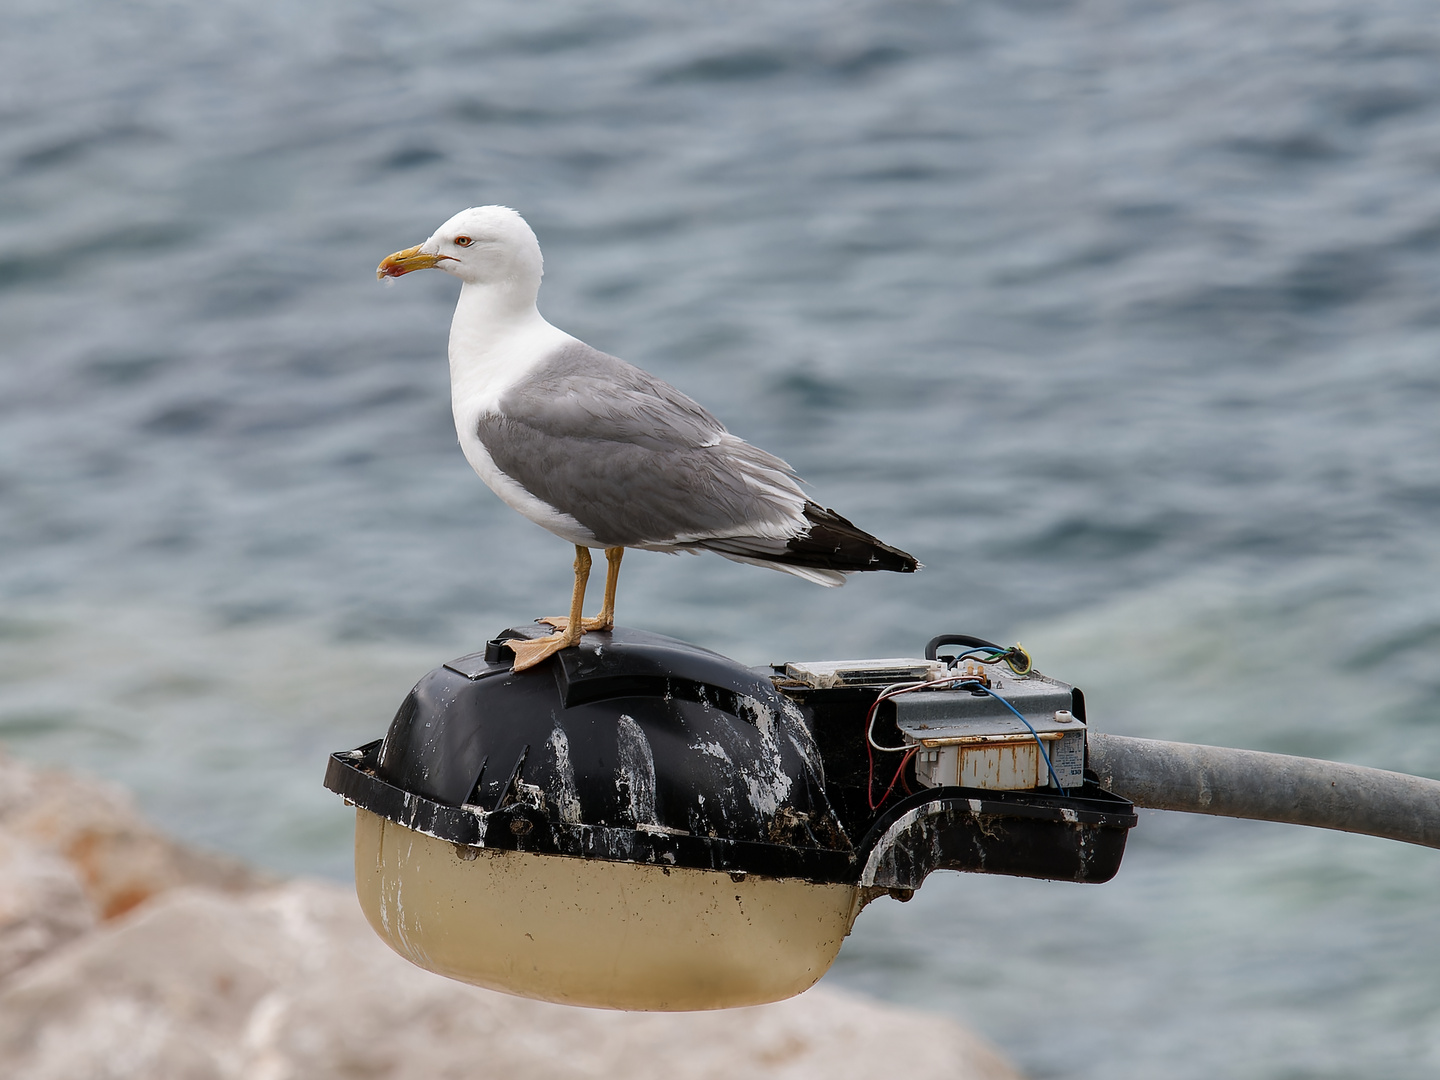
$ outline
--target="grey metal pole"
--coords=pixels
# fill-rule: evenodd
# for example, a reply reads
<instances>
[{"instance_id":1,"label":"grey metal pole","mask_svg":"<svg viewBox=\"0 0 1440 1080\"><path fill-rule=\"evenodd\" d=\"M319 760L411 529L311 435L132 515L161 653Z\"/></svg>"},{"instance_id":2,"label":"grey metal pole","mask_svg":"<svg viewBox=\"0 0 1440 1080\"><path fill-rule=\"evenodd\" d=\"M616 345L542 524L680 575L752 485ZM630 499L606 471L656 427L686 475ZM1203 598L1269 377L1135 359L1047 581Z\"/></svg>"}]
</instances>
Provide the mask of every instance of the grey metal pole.
<instances>
[{"instance_id":1,"label":"grey metal pole","mask_svg":"<svg viewBox=\"0 0 1440 1080\"><path fill-rule=\"evenodd\" d=\"M1245 750L1110 735L1088 732L1088 762L1104 787L1142 807L1203 814L1291 823L1383 837L1440 849L1440 781L1342 763Z\"/></svg>"}]
</instances>

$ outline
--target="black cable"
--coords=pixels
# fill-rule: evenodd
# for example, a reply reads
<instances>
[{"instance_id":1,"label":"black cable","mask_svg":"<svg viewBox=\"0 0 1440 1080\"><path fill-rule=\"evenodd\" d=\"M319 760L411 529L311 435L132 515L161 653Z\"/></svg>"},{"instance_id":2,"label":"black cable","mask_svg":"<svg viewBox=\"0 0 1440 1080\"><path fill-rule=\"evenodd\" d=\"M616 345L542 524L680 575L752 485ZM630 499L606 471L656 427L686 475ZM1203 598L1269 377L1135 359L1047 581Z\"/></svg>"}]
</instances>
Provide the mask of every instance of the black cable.
<instances>
[{"instance_id":1,"label":"black cable","mask_svg":"<svg viewBox=\"0 0 1440 1080\"><path fill-rule=\"evenodd\" d=\"M941 634L930 640L925 648L924 655L925 660L938 660L938 649L946 645L960 645L976 648L987 648L994 649L999 652L1006 652L1005 648L996 644L974 636L959 634Z\"/></svg>"}]
</instances>

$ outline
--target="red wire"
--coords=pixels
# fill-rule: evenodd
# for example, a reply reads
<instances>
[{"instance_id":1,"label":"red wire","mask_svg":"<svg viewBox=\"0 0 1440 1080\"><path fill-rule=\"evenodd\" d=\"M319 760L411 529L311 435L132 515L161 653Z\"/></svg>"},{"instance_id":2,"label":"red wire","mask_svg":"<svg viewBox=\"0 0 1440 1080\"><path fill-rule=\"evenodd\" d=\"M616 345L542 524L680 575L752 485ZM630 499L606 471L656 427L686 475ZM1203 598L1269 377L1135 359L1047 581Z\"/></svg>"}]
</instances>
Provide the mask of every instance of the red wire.
<instances>
[{"instance_id":1,"label":"red wire","mask_svg":"<svg viewBox=\"0 0 1440 1080\"><path fill-rule=\"evenodd\" d=\"M916 749L912 749L905 753L898 768L890 784L881 798L878 803L872 806L872 810L877 809L883 805L893 791L895 785L900 779L905 767L917 751L918 747Z\"/></svg>"},{"instance_id":2,"label":"red wire","mask_svg":"<svg viewBox=\"0 0 1440 1080\"><path fill-rule=\"evenodd\" d=\"M903 757L894 777L881 798L876 802L873 793L875 764L874 757L874 748L871 742L870 735L875 713L879 706L883 701L920 687L916 686L902 689L879 695L866 714L864 735L867 752L868 767L867 780L867 801L872 811L878 810L889 797L905 766L919 747L908 750Z\"/></svg>"}]
</instances>

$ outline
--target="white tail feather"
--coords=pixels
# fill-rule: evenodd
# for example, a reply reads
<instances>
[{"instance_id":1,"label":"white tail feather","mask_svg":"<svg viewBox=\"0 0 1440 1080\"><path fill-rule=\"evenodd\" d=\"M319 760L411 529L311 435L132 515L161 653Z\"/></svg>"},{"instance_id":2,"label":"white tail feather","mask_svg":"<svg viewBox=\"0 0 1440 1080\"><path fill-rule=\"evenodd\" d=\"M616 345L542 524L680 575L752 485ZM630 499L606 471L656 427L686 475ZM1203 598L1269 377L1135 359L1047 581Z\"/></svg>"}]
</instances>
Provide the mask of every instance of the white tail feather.
<instances>
[{"instance_id":1,"label":"white tail feather","mask_svg":"<svg viewBox=\"0 0 1440 1080\"><path fill-rule=\"evenodd\" d=\"M826 587L837 587L845 585L846 572L821 568L808 567L732 554L718 551L723 557L736 562L759 566L787 573Z\"/></svg>"}]
</instances>

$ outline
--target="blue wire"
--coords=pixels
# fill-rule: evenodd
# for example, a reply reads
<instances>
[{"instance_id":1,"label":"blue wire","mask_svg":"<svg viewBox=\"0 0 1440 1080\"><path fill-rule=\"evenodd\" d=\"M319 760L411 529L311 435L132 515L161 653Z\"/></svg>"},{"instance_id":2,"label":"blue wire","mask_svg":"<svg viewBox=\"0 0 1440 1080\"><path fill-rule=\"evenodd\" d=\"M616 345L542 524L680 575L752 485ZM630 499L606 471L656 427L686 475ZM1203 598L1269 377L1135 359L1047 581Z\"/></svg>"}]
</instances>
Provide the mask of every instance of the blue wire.
<instances>
[{"instance_id":1,"label":"blue wire","mask_svg":"<svg viewBox=\"0 0 1440 1080\"><path fill-rule=\"evenodd\" d=\"M1012 712L1026 727L1034 737L1054 787L1063 795L1067 792L1059 781L1043 742L1034 728L1026 718L1007 700L980 682L965 682L957 684L957 687L972 688L979 689L997 700Z\"/></svg>"}]
</instances>

